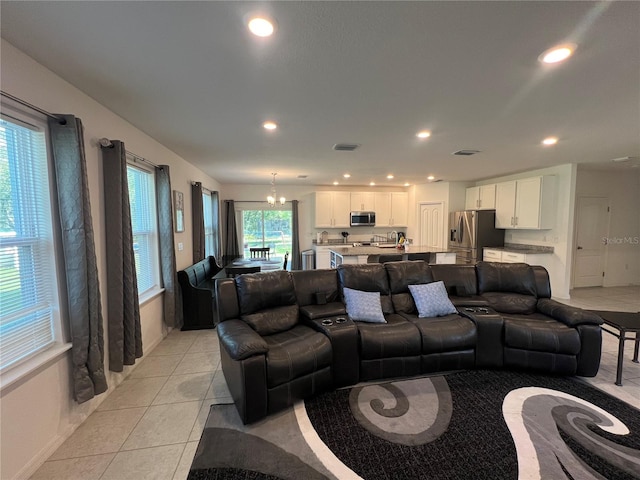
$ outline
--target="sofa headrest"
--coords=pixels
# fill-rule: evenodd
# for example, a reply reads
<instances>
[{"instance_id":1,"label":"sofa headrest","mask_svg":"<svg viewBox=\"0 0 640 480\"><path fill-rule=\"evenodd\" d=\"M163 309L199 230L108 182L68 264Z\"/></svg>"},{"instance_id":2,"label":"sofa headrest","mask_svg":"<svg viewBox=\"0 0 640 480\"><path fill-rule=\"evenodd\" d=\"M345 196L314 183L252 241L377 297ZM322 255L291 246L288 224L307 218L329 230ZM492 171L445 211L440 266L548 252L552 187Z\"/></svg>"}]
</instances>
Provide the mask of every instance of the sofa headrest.
<instances>
[{"instance_id":1,"label":"sofa headrest","mask_svg":"<svg viewBox=\"0 0 640 480\"><path fill-rule=\"evenodd\" d=\"M430 266L434 281L443 281L449 295L464 297L476 295L478 294L476 270L475 265L438 264Z\"/></svg>"},{"instance_id":2,"label":"sofa headrest","mask_svg":"<svg viewBox=\"0 0 640 480\"><path fill-rule=\"evenodd\" d=\"M516 293L527 295L537 296L536 283L534 273L530 266L524 263L477 262L476 267L478 282L478 290L480 294L487 292L503 292Z\"/></svg>"},{"instance_id":3,"label":"sofa headrest","mask_svg":"<svg viewBox=\"0 0 640 480\"><path fill-rule=\"evenodd\" d=\"M383 264L369 264L347 265L343 264L338 267L338 273L340 284L342 288L346 287L351 289L372 292L380 292L381 295L387 295L390 293L387 273Z\"/></svg>"},{"instance_id":4,"label":"sofa headrest","mask_svg":"<svg viewBox=\"0 0 640 480\"><path fill-rule=\"evenodd\" d=\"M296 297L293 282L289 272L281 271L265 272L240 275L235 280L240 308L241 315L247 315L266 308L277 307L296 304Z\"/></svg>"},{"instance_id":5,"label":"sofa headrest","mask_svg":"<svg viewBox=\"0 0 640 480\"><path fill-rule=\"evenodd\" d=\"M405 293L409 291L408 285L432 283L433 279L430 266L424 261L419 260L417 261L403 261L387 263L384 266L387 272L391 294Z\"/></svg>"},{"instance_id":6,"label":"sofa headrest","mask_svg":"<svg viewBox=\"0 0 640 480\"><path fill-rule=\"evenodd\" d=\"M319 305L339 301L338 282L337 272L334 269L320 270L304 270L290 272L292 277L298 304L301 306L312 305Z\"/></svg>"}]
</instances>

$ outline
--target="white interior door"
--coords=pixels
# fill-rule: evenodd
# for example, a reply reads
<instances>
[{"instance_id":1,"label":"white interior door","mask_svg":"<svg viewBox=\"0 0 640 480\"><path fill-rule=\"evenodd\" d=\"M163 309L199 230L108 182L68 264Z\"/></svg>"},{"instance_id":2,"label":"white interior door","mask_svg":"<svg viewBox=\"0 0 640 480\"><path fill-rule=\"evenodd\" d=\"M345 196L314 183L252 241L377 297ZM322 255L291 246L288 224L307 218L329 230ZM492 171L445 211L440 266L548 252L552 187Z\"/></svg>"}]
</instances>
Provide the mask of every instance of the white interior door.
<instances>
[{"instance_id":1,"label":"white interior door","mask_svg":"<svg viewBox=\"0 0 640 480\"><path fill-rule=\"evenodd\" d=\"M445 247L444 241L445 235L445 229L444 206L442 202L435 202L433 203L421 203L419 206L420 210L419 214L420 226L419 224L420 238L420 245L430 247L441 249Z\"/></svg>"},{"instance_id":2,"label":"white interior door","mask_svg":"<svg viewBox=\"0 0 640 480\"><path fill-rule=\"evenodd\" d=\"M574 264L574 287L602 286L605 260L605 242L608 232L609 215L608 208L608 198L602 197L579 197L577 205L576 238Z\"/></svg>"}]
</instances>

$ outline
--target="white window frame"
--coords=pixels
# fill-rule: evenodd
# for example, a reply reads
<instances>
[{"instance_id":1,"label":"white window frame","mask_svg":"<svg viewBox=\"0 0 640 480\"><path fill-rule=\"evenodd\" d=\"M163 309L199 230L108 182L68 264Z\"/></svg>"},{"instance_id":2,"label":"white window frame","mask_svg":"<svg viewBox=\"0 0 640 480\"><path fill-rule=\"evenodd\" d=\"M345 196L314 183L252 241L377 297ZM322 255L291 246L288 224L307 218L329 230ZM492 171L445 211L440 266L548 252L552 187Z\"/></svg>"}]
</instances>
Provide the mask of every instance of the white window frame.
<instances>
[{"instance_id":1,"label":"white window frame","mask_svg":"<svg viewBox=\"0 0 640 480\"><path fill-rule=\"evenodd\" d=\"M2 99L2 118L6 121L36 131L41 132L44 136L46 160L48 193L47 197L49 211L47 217L46 235L42 238L47 258L51 261L46 266L46 276L40 284L50 288L49 293L49 304L51 311L51 319L52 341L47 345L29 354L4 368L0 372L0 390L28 377L33 372L67 352L71 347L68 323L63 323L63 318L68 318L66 302L66 287L62 270L62 243L60 237L60 224L58 212L51 145L46 117L41 114L19 105L12 101ZM10 239L5 237L0 240L1 247L10 248L12 243L19 243L24 244L30 240L24 239Z\"/></svg>"},{"instance_id":2,"label":"white window frame","mask_svg":"<svg viewBox=\"0 0 640 480\"><path fill-rule=\"evenodd\" d=\"M149 256L152 269L151 276L151 285L143 291L140 288L138 277L138 286L139 304L142 305L163 292L161 281L159 247L159 236L157 216L157 202L155 180L155 170L139 160L133 155L127 152L127 169L131 168L142 172L148 175L148 195L149 215L152 229L146 235L148 236L150 248ZM133 223L132 226L132 235L141 234L133 231ZM133 204L130 200L130 206Z\"/></svg>"}]
</instances>

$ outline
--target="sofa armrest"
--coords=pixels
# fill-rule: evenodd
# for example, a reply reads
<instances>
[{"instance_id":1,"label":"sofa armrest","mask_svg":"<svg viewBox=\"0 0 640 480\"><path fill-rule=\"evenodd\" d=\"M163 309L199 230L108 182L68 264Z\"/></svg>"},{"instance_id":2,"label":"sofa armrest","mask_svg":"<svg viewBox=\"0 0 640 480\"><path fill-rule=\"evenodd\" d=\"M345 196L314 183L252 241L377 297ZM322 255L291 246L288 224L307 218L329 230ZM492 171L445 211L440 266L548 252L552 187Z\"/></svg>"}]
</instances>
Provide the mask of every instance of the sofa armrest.
<instances>
[{"instance_id":1,"label":"sofa armrest","mask_svg":"<svg viewBox=\"0 0 640 480\"><path fill-rule=\"evenodd\" d=\"M584 324L601 325L603 322L602 318L592 312L560 303L554 300L544 298L537 301L537 310L541 313L560 321L568 326L573 327Z\"/></svg>"},{"instance_id":2,"label":"sofa armrest","mask_svg":"<svg viewBox=\"0 0 640 480\"><path fill-rule=\"evenodd\" d=\"M217 328L220 342L232 359L238 361L246 359L252 356L264 354L268 351L268 346L265 340L249 326L244 322L238 319L232 319L220 323Z\"/></svg>"},{"instance_id":3,"label":"sofa armrest","mask_svg":"<svg viewBox=\"0 0 640 480\"><path fill-rule=\"evenodd\" d=\"M308 305L300 307L300 312L302 316L310 320L335 316L346 316L346 309L344 304L340 302L330 302L330 303L319 305Z\"/></svg>"}]
</instances>

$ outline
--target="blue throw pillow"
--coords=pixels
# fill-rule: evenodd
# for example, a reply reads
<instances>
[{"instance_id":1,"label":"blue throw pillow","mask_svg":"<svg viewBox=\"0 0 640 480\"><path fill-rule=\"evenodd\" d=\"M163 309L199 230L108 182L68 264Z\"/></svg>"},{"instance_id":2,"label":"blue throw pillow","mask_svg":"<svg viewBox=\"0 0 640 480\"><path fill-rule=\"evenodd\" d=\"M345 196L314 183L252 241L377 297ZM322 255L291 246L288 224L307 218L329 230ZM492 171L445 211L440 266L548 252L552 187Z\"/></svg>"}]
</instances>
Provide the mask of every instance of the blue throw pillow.
<instances>
[{"instance_id":1,"label":"blue throw pillow","mask_svg":"<svg viewBox=\"0 0 640 480\"><path fill-rule=\"evenodd\" d=\"M412 295L418 311L419 318L443 316L450 314L457 313L456 309L449 299L447 293L446 289L442 281L432 283L415 285L408 285L409 289Z\"/></svg>"},{"instance_id":2,"label":"blue throw pillow","mask_svg":"<svg viewBox=\"0 0 640 480\"><path fill-rule=\"evenodd\" d=\"M380 292L367 292L346 288L343 289L346 305L346 309L349 316L352 320L357 321L376 323L386 323L382 310L380 296Z\"/></svg>"}]
</instances>

